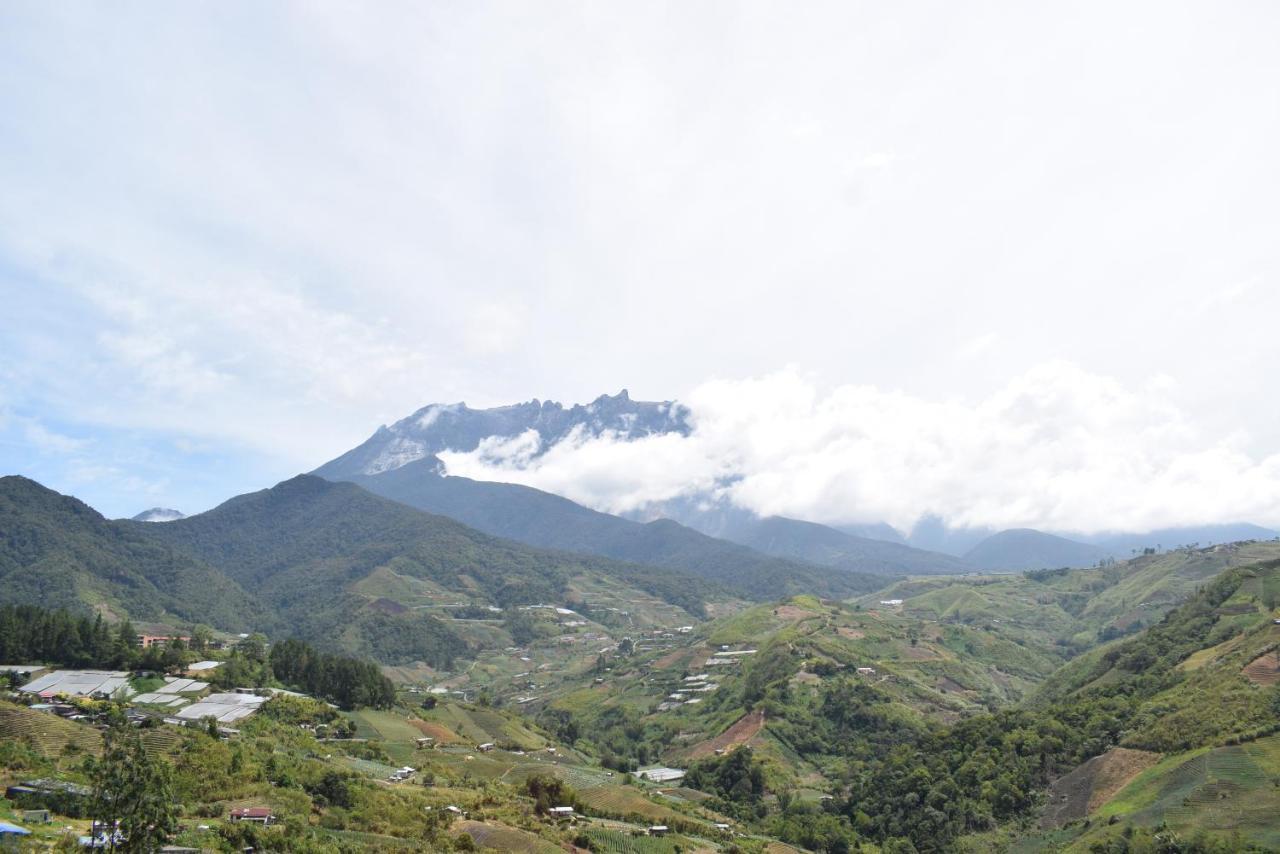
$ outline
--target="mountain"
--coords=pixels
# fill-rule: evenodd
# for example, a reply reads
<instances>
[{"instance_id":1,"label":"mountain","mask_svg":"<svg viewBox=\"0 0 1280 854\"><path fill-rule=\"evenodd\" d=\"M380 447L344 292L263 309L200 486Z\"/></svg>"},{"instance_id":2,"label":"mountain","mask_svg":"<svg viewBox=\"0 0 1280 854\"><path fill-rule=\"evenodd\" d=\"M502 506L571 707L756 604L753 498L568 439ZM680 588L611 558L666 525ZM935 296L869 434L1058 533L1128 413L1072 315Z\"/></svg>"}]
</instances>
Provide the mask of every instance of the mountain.
<instances>
[{"instance_id":1,"label":"mountain","mask_svg":"<svg viewBox=\"0 0 1280 854\"><path fill-rule=\"evenodd\" d=\"M1117 557L1122 557L1151 548L1160 550L1190 545L1207 546L1251 540L1270 540L1280 536L1276 531L1255 525L1244 523L1161 529L1139 534L1108 534L1073 537L1077 539L1103 547Z\"/></svg>"},{"instance_id":2,"label":"mountain","mask_svg":"<svg viewBox=\"0 0 1280 854\"><path fill-rule=\"evenodd\" d=\"M184 518L186 514L174 509L154 507L131 517L131 521L150 522L169 522Z\"/></svg>"},{"instance_id":3,"label":"mountain","mask_svg":"<svg viewBox=\"0 0 1280 854\"><path fill-rule=\"evenodd\" d=\"M965 561L974 566L994 570L1013 570L1092 566L1110 556L1109 552L1103 548L1030 529L1010 529L987 537L964 554Z\"/></svg>"},{"instance_id":4,"label":"mountain","mask_svg":"<svg viewBox=\"0 0 1280 854\"><path fill-rule=\"evenodd\" d=\"M854 571L888 574L952 574L970 571L973 567L963 560L950 555L920 550L903 544L857 536L824 525L776 516L749 521L725 533L726 538L771 555Z\"/></svg>"},{"instance_id":5,"label":"mountain","mask_svg":"<svg viewBox=\"0 0 1280 854\"><path fill-rule=\"evenodd\" d=\"M534 431L539 442L535 454L571 435L598 436L607 432L628 440L655 434L670 433L689 434L688 410L676 402L633 402L625 389L615 396L603 395L591 403L567 408L556 402L532 400L525 403L485 409L470 409L465 403L428 405L388 427L383 425L364 443L315 470L313 474L335 481L388 472L446 450L465 452L475 450L484 439L509 439Z\"/></svg>"},{"instance_id":6,"label":"mountain","mask_svg":"<svg viewBox=\"0 0 1280 854\"><path fill-rule=\"evenodd\" d=\"M592 554L683 571L721 584L750 599L773 599L805 591L839 599L882 586L886 579L863 572L846 572L765 555L743 546L707 536L666 519L642 523L595 511L556 495L524 486L441 475L431 459L423 459L371 476L350 476L350 481L375 494L424 510L453 518L480 531L537 546Z\"/></svg>"},{"instance_id":7,"label":"mountain","mask_svg":"<svg viewBox=\"0 0 1280 854\"><path fill-rule=\"evenodd\" d=\"M952 528L938 515L926 515L917 521L906 538L906 542L913 547L962 557L984 539L996 533L995 529L983 528Z\"/></svg>"},{"instance_id":8,"label":"mountain","mask_svg":"<svg viewBox=\"0 0 1280 854\"><path fill-rule=\"evenodd\" d=\"M0 602L84 611L95 609L110 615L150 621L178 620L188 623L205 623L234 631L272 626L271 617L256 600L220 571L199 560L146 537L135 522L108 520L87 505L20 476L0 477Z\"/></svg>"},{"instance_id":9,"label":"mountain","mask_svg":"<svg viewBox=\"0 0 1280 854\"><path fill-rule=\"evenodd\" d=\"M724 595L719 589L686 574L595 557L534 548L481 533L454 520L430 514L369 493L354 484L301 475L266 490L239 496L205 513L163 525L131 524L156 540L217 567L277 613L281 622L300 638L357 652L391 663L423 660L443 667L469 651L466 641L449 623L445 605L504 608L541 603L560 605L575 597L575 587L606 585L620 600L655 597L697 614L708 596Z\"/></svg>"},{"instance_id":10,"label":"mountain","mask_svg":"<svg viewBox=\"0 0 1280 854\"><path fill-rule=\"evenodd\" d=\"M900 531L888 524L883 522L877 523L849 524L833 525L834 528L852 536L868 539L907 544L907 540Z\"/></svg>"}]
</instances>

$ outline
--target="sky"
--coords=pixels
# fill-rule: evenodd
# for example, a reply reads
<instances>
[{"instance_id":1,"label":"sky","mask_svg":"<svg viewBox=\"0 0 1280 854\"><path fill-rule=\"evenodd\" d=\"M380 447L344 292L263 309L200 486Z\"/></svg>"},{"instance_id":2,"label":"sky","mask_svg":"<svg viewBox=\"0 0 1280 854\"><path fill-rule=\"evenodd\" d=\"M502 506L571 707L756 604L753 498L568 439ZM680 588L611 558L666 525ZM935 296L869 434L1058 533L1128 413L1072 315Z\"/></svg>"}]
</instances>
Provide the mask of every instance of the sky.
<instances>
[{"instance_id":1,"label":"sky","mask_svg":"<svg viewBox=\"0 0 1280 854\"><path fill-rule=\"evenodd\" d=\"M0 7L0 472L26 474L116 517L158 505L194 512L317 466L427 402L585 401L626 386L634 398L686 400L708 428L669 459L693 461L682 475L658 456L644 478L616 476L626 458L571 446L531 467L457 458L457 471L527 479L608 508L730 471L748 475L736 499L752 507L830 521L875 515L903 524L928 509L968 524L1027 523L1062 528L1236 520L1280 525L1280 337L1280 52L1274 50L1280 7L1268 2L994 3L384 3L28 3Z\"/></svg>"}]
</instances>

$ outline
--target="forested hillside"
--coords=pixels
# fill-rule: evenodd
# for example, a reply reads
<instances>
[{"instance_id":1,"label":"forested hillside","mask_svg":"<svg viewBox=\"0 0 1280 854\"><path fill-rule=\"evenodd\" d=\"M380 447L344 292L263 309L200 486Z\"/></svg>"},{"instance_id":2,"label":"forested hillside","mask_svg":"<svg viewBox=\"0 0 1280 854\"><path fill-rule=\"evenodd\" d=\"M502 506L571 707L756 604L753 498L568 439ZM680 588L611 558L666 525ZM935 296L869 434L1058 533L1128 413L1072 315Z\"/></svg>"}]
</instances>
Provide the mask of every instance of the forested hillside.
<instances>
[{"instance_id":1,"label":"forested hillside","mask_svg":"<svg viewBox=\"0 0 1280 854\"><path fill-rule=\"evenodd\" d=\"M904 565L880 562L847 571L763 554L739 544L710 537L665 518L645 524L594 511L559 496L519 485L441 476L435 458L420 460L374 475L350 475L345 478L374 493L432 513L447 516L482 531L532 545L591 554L682 571L721 584L750 599L769 600L806 592L838 599L884 586L885 575L905 572Z\"/></svg>"},{"instance_id":2,"label":"forested hillside","mask_svg":"<svg viewBox=\"0 0 1280 854\"><path fill-rule=\"evenodd\" d=\"M0 477L0 603L40 605L51 608L63 607L82 612L95 608L111 616L160 621L166 619L208 623L232 631L271 627L274 615L219 570L184 552L150 538L133 523L108 520L81 501L57 493L21 476Z\"/></svg>"},{"instance_id":3,"label":"forested hillside","mask_svg":"<svg viewBox=\"0 0 1280 854\"><path fill-rule=\"evenodd\" d=\"M500 609L518 605L565 602L576 577L601 575L619 585L636 588L698 615L708 596L728 594L699 579L669 571L588 556L542 550L485 535L454 521L375 496L350 483L335 483L303 475L266 490L235 498L209 512L162 525L132 523L144 534L219 568L280 615L297 636L324 645L334 645L395 664L420 659L442 667L473 650L442 616L441 606L460 603Z\"/></svg>"}]
</instances>

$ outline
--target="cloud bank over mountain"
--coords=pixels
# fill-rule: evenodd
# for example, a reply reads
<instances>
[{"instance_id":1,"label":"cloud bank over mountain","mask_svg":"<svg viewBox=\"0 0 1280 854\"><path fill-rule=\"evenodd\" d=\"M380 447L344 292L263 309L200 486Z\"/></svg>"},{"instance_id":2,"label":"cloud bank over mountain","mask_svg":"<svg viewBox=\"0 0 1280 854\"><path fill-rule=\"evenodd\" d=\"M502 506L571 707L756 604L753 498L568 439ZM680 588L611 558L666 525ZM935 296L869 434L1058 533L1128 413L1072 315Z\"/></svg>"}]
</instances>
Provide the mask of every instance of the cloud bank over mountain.
<instances>
[{"instance_id":1,"label":"cloud bank over mountain","mask_svg":"<svg viewBox=\"0 0 1280 854\"><path fill-rule=\"evenodd\" d=\"M648 506L695 495L723 499L763 515L784 515L833 524L884 520L905 530L924 514L937 514L954 527L1029 527L1086 532L1134 530L1245 520L1274 525L1280 521L1280 455L1252 457L1245 434L1212 435L1173 402L1173 381L1160 376L1137 388L1059 360L1034 367L983 400L935 400L865 385L822 386L795 370L752 379L711 381L698 387L686 399L694 429L688 436L666 434L625 441L614 435L573 434L546 449L533 431L513 438L487 440L473 451L441 453L449 474L527 484L614 513L642 512Z\"/></svg>"}]
</instances>

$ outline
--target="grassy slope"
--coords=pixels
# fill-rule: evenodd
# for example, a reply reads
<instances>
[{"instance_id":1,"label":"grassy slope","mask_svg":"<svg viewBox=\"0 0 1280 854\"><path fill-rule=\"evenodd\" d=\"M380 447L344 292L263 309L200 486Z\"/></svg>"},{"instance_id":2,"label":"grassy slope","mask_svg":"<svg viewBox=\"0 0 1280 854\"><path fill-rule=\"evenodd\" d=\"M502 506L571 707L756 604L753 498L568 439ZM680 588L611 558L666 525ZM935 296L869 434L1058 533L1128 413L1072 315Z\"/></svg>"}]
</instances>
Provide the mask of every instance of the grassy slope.
<instances>
[{"instance_id":1,"label":"grassy slope","mask_svg":"<svg viewBox=\"0 0 1280 854\"><path fill-rule=\"evenodd\" d=\"M902 598L904 614L950 623L999 625L1001 632L1016 640L1043 649L1059 647L1064 655L1090 648L1108 636L1130 634L1159 620L1166 612L1227 568L1280 557L1280 542L1267 541L1204 549L1172 551L1161 555L1143 556L1103 569L1084 569L1025 574L907 579L856 601L870 608L883 599Z\"/></svg>"}]
</instances>

